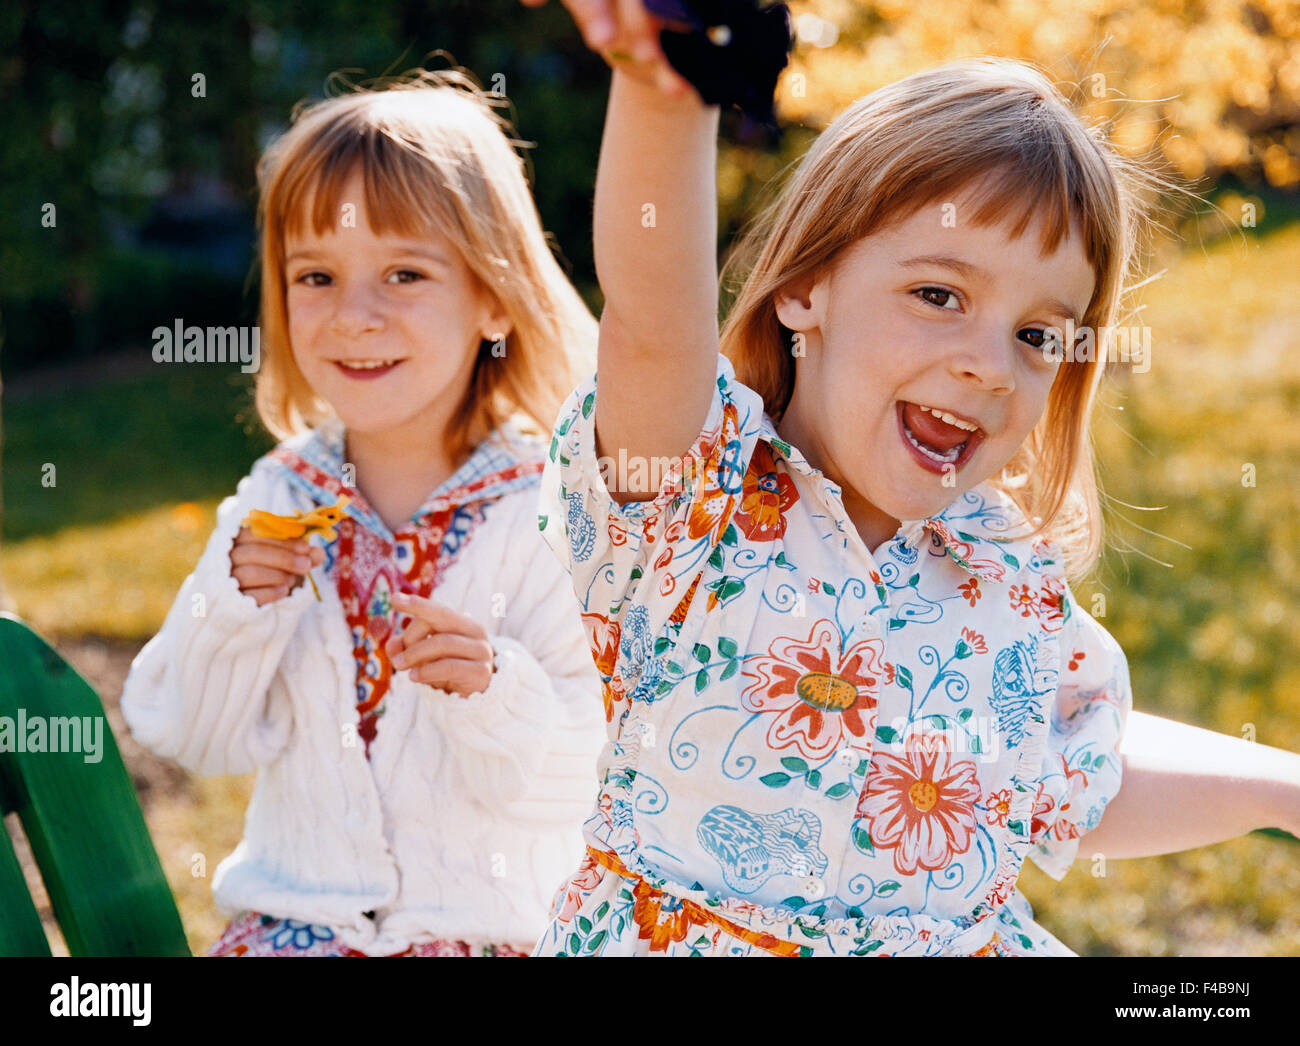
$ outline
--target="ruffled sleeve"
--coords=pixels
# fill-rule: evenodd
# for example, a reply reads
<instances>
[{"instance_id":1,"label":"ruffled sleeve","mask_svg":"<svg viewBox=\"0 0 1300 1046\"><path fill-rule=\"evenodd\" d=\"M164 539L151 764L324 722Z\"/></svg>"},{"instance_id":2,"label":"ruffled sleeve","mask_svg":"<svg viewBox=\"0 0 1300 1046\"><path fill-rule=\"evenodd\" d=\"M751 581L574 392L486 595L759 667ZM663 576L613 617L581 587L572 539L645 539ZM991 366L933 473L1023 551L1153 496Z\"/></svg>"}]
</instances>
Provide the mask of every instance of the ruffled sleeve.
<instances>
[{"instance_id":1,"label":"ruffled sleeve","mask_svg":"<svg viewBox=\"0 0 1300 1046\"><path fill-rule=\"evenodd\" d=\"M1078 854L1081 838L1099 823L1107 804L1117 795L1121 784L1122 762L1119 750L1132 701L1127 659L1113 636L1077 605L1067 588L1067 615L1059 635L1061 657L1060 682L1051 716L1046 752L1033 814L1030 858L1047 874L1060 881Z\"/></svg>"},{"instance_id":2,"label":"ruffled sleeve","mask_svg":"<svg viewBox=\"0 0 1300 1046\"><path fill-rule=\"evenodd\" d=\"M663 478L653 499L618 504L610 495L605 477L630 472L637 463L595 457L596 374L592 375L568 397L558 417L541 486L538 524L548 544L569 572L595 662L603 680L606 718L640 686L653 687L653 674L642 671L656 655L655 642L673 616L684 614L694 585L728 528L743 491L743 479L756 445L763 418L761 396L737 381L730 361L719 353L715 388L701 433L681 458L663 462Z\"/></svg>"}]
</instances>

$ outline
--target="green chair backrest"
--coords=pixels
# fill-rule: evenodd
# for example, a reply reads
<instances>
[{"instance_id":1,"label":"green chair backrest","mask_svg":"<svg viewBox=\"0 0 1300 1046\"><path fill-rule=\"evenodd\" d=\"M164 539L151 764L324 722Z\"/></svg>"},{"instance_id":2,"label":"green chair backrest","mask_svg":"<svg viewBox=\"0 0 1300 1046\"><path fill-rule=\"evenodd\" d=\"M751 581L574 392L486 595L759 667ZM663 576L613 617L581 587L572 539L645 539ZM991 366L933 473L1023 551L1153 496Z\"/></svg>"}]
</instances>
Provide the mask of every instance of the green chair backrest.
<instances>
[{"instance_id":1,"label":"green chair backrest","mask_svg":"<svg viewBox=\"0 0 1300 1046\"><path fill-rule=\"evenodd\" d=\"M69 952L75 956L191 955L184 931L128 773L117 748L96 691L18 617L0 613L0 814L16 812L29 842ZM50 955L49 946L7 833L0 831L0 955Z\"/></svg>"}]
</instances>

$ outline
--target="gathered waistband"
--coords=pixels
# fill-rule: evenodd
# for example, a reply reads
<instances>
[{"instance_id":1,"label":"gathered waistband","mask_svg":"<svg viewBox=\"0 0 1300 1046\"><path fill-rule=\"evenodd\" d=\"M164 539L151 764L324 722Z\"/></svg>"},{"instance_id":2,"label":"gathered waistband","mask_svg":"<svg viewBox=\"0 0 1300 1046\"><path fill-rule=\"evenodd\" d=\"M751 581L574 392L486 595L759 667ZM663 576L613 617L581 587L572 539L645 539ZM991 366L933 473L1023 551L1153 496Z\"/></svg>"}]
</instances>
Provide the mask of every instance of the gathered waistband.
<instances>
[{"instance_id":1,"label":"gathered waistband","mask_svg":"<svg viewBox=\"0 0 1300 1046\"><path fill-rule=\"evenodd\" d=\"M679 916L698 926L710 925L775 956L810 956L820 951L837 952L826 947L827 938L845 938L845 950L864 955L950 955L995 956L1001 954L1001 940L993 914L965 928L924 916L878 916L861 919L819 921L756 906L749 915L731 911L726 915L708 905L667 893L628 869L616 855L587 846L593 861L636 884L635 891L639 899L671 898L679 908ZM802 938L803 942L778 936L777 929ZM858 947L849 948L849 939Z\"/></svg>"}]
</instances>

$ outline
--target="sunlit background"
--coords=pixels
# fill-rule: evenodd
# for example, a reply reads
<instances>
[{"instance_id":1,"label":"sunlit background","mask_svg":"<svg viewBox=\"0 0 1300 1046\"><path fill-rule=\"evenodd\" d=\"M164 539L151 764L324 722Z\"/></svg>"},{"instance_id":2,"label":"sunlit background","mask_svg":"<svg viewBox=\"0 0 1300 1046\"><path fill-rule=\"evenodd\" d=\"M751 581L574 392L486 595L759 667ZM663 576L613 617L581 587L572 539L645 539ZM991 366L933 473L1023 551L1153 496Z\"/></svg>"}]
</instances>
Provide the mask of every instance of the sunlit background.
<instances>
[{"instance_id":1,"label":"sunlit background","mask_svg":"<svg viewBox=\"0 0 1300 1046\"><path fill-rule=\"evenodd\" d=\"M216 504L271 444L251 409L250 378L231 365L156 365L149 354L156 325L255 323L256 281L250 274L255 157L301 98L320 97L331 71L371 76L413 67L438 48L508 95L531 152L537 203L588 302L598 308L590 246L591 195L608 77L557 5L529 12L512 0L380 4L337 0L307 7L266 2L82 3L20 1L0 10L0 175L0 370L4 383L0 579L11 608L53 639L103 696L195 951L205 951L225 925L211 901L211 871L238 841L253 777L195 778L139 749L125 731L116 705L129 659L159 625L212 528ZM719 170L722 251L769 186L838 111L869 89L950 58L993 53L1037 62L1129 151L1154 157L1201 199L1173 198L1150 270L1159 276L1136 298L1153 345L1149 372L1116 367L1094 429L1111 524L1104 563L1076 593L1127 650L1138 709L1300 752L1300 196L1300 6L1286 0L966 0L813 1L791 4L800 38L777 100L783 131L774 142L729 116ZM1021 882L1044 925L1081 954L1300 954L1300 845L1254 836L1165 858L1110 863L1102 877L1081 860L1059 885L1029 866ZM194 854L204 854L207 876L192 876Z\"/></svg>"}]
</instances>

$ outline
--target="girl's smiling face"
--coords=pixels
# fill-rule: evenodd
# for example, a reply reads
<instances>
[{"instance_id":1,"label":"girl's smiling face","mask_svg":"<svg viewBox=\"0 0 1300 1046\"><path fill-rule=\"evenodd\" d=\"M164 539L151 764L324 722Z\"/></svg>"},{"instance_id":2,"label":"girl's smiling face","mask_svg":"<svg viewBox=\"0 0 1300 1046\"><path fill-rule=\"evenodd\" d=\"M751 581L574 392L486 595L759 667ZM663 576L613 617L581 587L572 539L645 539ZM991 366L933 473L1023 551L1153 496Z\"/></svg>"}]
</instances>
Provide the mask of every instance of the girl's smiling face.
<instances>
[{"instance_id":1,"label":"girl's smiling face","mask_svg":"<svg viewBox=\"0 0 1300 1046\"><path fill-rule=\"evenodd\" d=\"M900 521L934 516L967 489L999 473L1018 451L1041 417L1060 366L1043 352L1044 330L1081 322L1094 290L1095 274L1084 253L1077 224L1050 255L1041 255L1042 218L1031 221L1020 236L1011 236L1011 219L985 226L962 223L961 216L976 211L970 196L956 199L956 225L942 219L955 213L938 201L844 249L824 273L790 284L775 302L782 324L805 336L804 356L798 359L795 389L778 429L841 489L845 507L870 550L894 535Z\"/></svg>"},{"instance_id":2,"label":"girl's smiling face","mask_svg":"<svg viewBox=\"0 0 1300 1046\"><path fill-rule=\"evenodd\" d=\"M361 172L355 169L342 187L339 200L355 206L355 224L336 226L320 237L307 226L285 240L288 327L294 360L313 391L331 405L349 431L358 434L379 434L407 428L413 436L438 438L469 383L480 341L509 333L510 325L503 311L476 279L453 244L434 231L415 239L374 232L367 217Z\"/></svg>"}]
</instances>

